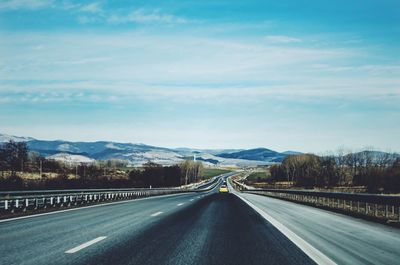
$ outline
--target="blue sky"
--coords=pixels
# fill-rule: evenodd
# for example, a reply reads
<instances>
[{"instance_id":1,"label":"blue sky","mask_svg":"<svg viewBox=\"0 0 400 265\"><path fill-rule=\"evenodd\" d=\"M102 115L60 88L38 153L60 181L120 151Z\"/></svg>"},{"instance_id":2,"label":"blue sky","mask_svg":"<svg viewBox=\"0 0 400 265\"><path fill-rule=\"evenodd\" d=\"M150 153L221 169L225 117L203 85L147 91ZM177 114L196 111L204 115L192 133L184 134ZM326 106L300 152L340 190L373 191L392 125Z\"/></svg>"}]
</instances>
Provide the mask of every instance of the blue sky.
<instances>
[{"instance_id":1,"label":"blue sky","mask_svg":"<svg viewBox=\"0 0 400 265\"><path fill-rule=\"evenodd\" d=\"M88 1L15 0L1 0L0 6L0 132L46 139L86 140L105 140L135 142L171 147L226 148L249 148L262 146L280 151L293 150L322 153L342 148L357 150L367 147L390 151L400 151L400 6L400 1L341 1L301 0L293 1Z\"/></svg>"}]
</instances>

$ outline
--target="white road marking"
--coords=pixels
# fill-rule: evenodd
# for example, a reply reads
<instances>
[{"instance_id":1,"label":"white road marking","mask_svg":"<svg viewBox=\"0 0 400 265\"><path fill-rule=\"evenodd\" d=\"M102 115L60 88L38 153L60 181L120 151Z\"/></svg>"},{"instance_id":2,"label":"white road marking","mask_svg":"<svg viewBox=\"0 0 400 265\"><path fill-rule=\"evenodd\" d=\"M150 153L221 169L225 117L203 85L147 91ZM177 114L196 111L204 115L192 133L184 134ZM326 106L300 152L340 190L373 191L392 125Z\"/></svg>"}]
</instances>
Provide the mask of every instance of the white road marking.
<instances>
[{"instance_id":1,"label":"white road marking","mask_svg":"<svg viewBox=\"0 0 400 265\"><path fill-rule=\"evenodd\" d=\"M288 228L281 223L273 217L267 213L256 206L245 198L242 197L235 192L233 193L242 200L252 208L276 228L284 235L304 252L308 256L314 261L318 264L325 265L338 265L324 254L315 248Z\"/></svg>"},{"instance_id":2,"label":"white road marking","mask_svg":"<svg viewBox=\"0 0 400 265\"><path fill-rule=\"evenodd\" d=\"M197 196L197 198L201 198L201 196Z\"/></svg>"},{"instance_id":3,"label":"white road marking","mask_svg":"<svg viewBox=\"0 0 400 265\"><path fill-rule=\"evenodd\" d=\"M190 201L193 201L195 199L190 199Z\"/></svg>"},{"instance_id":4,"label":"white road marking","mask_svg":"<svg viewBox=\"0 0 400 265\"><path fill-rule=\"evenodd\" d=\"M101 236L99 237L94 239L78 246L67 251L64 253L71 254L75 253L89 246L94 244L107 238L106 236Z\"/></svg>"},{"instance_id":5,"label":"white road marking","mask_svg":"<svg viewBox=\"0 0 400 265\"><path fill-rule=\"evenodd\" d=\"M126 200L124 201L111 202L109 203L99 204L87 206L82 206L75 208L67 209L63 210L59 210L51 212L36 214L24 216L17 217L6 219L0 220L0 223L30 218L61 213L66 212L80 210L90 208L101 207L118 204L128 203L138 201L147 200L158 199L167 197L178 196L186 195L189 193L176 193L178 194L173 194L157 196L144 198Z\"/></svg>"},{"instance_id":6,"label":"white road marking","mask_svg":"<svg viewBox=\"0 0 400 265\"><path fill-rule=\"evenodd\" d=\"M159 215L163 213L164 212L160 211L152 214L150 215L154 217Z\"/></svg>"},{"instance_id":7,"label":"white road marking","mask_svg":"<svg viewBox=\"0 0 400 265\"><path fill-rule=\"evenodd\" d=\"M180 206L184 204L185 203L181 203L177 204L177 206Z\"/></svg>"}]
</instances>

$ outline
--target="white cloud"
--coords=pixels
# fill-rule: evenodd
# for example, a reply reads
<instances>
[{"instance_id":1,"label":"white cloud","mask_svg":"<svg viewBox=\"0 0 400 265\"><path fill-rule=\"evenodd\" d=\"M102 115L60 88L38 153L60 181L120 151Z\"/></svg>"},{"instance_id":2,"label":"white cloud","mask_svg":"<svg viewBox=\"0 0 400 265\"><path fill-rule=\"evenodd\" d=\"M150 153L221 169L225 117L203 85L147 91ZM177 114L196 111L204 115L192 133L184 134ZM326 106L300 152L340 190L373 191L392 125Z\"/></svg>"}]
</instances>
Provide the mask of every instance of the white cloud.
<instances>
[{"instance_id":1,"label":"white cloud","mask_svg":"<svg viewBox=\"0 0 400 265\"><path fill-rule=\"evenodd\" d=\"M175 24L179 24L188 23L187 19L169 14L161 13L159 9L149 11L142 9L137 9L125 15L121 15L113 14L107 18L107 22L115 24L128 23L130 22L147 24L148 23L158 23Z\"/></svg>"},{"instance_id":2,"label":"white cloud","mask_svg":"<svg viewBox=\"0 0 400 265\"><path fill-rule=\"evenodd\" d=\"M93 13L97 13L102 12L102 8L100 4L101 3L89 3L91 4L83 5L79 8L79 11L84 12Z\"/></svg>"},{"instance_id":3,"label":"white cloud","mask_svg":"<svg viewBox=\"0 0 400 265\"><path fill-rule=\"evenodd\" d=\"M274 43L298 43L303 41L301 39L288 36L282 35L268 35L270 36L265 36L264 39L269 42Z\"/></svg>"},{"instance_id":4,"label":"white cloud","mask_svg":"<svg viewBox=\"0 0 400 265\"><path fill-rule=\"evenodd\" d=\"M53 0L2 0L0 3L0 10L9 10L28 9L33 10L47 8L47 7L51 7L53 3Z\"/></svg>"},{"instance_id":5,"label":"white cloud","mask_svg":"<svg viewBox=\"0 0 400 265\"><path fill-rule=\"evenodd\" d=\"M367 54L351 49L337 49L308 47L278 46L263 43L222 38L195 37L176 34L171 35L151 34L130 31L122 33L96 34L75 34L71 33L47 34L32 33L28 34L10 33L1 35L9 41L0 44L0 80L15 80L15 83L1 84L0 91L88 91L100 96L91 99L107 101L110 95L103 91L115 91L119 99L139 97L150 99L167 97L182 101L214 98L231 100L255 100L270 97L314 98L341 97L381 97L385 98L389 95L399 96L400 72L400 65L386 65L372 64L361 66L348 65L349 59L369 58ZM42 98L64 99L69 101L68 97L46 95ZM33 50L32 46L41 48Z\"/></svg>"}]
</instances>

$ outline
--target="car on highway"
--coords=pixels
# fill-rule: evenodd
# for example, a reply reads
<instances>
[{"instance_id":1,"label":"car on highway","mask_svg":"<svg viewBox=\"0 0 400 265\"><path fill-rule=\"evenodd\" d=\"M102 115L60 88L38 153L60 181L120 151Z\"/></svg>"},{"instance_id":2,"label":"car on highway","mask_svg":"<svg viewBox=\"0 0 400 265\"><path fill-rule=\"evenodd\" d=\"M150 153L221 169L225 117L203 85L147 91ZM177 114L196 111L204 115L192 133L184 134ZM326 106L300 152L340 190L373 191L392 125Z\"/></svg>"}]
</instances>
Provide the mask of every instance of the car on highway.
<instances>
[{"instance_id":1,"label":"car on highway","mask_svg":"<svg viewBox=\"0 0 400 265\"><path fill-rule=\"evenodd\" d=\"M219 189L220 194L221 193L225 193L229 192L229 191L226 185L221 185Z\"/></svg>"}]
</instances>

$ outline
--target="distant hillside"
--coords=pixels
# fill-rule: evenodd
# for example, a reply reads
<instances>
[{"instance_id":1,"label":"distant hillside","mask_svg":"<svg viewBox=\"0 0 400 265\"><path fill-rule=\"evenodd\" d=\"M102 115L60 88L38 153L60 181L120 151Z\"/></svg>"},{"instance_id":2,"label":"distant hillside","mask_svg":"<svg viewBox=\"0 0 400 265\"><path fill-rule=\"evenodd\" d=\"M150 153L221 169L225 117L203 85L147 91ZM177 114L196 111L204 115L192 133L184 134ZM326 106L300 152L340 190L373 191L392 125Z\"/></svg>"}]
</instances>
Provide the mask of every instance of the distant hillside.
<instances>
[{"instance_id":1,"label":"distant hillside","mask_svg":"<svg viewBox=\"0 0 400 265\"><path fill-rule=\"evenodd\" d=\"M78 162L85 163L96 160L120 159L126 161L132 165L141 165L149 161L165 165L171 165L176 164L186 159L192 159L195 155L197 160L209 165L232 166L250 166L265 165L281 161L287 154L280 153L264 148L246 150L238 149L214 149L168 148L159 147L142 144L122 143L104 141L88 142L75 142L60 140L55 140L49 141L43 140L39 140L29 137L22 137L0 134L0 142L6 142L10 140L17 141L26 141L31 152L36 152L46 157L69 162Z\"/></svg>"},{"instance_id":2,"label":"distant hillside","mask_svg":"<svg viewBox=\"0 0 400 265\"><path fill-rule=\"evenodd\" d=\"M277 152L269 149L263 148L255 148L257 149L242 150L242 151L227 153L222 153L217 155L217 156L225 158L241 159L250 160L262 161L271 162L279 162L283 160L287 155L287 154Z\"/></svg>"}]
</instances>

